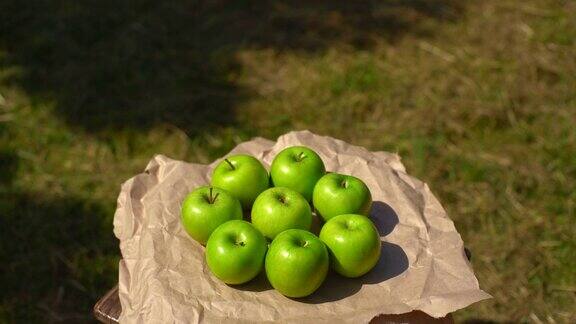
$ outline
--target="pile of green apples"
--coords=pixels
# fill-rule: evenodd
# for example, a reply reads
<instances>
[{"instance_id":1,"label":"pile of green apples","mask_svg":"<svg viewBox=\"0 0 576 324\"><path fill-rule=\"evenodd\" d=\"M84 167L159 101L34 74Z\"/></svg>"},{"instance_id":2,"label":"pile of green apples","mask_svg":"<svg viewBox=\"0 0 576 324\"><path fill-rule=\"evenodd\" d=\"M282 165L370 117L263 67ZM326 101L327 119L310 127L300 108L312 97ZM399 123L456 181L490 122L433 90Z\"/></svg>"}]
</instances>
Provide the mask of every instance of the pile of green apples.
<instances>
[{"instance_id":1,"label":"pile of green apples","mask_svg":"<svg viewBox=\"0 0 576 324\"><path fill-rule=\"evenodd\" d=\"M188 234L205 247L206 262L213 275L227 284L233 285L247 282L255 277L264 269L270 284L283 295L294 298L308 296L318 289L325 280L330 267L343 276L351 278L362 276L373 268L379 260L381 249L379 233L368 216L372 202L371 192L363 181L353 176L326 172L324 163L318 154L308 147L292 146L281 151L273 160L269 174L265 167L255 157L247 155L234 155L225 159L213 170L210 186L199 187L187 195L182 204L181 217L183 226ZM310 232L314 217L313 210L324 221L318 237ZM243 220L243 210L249 211L250 222Z\"/></svg>"}]
</instances>

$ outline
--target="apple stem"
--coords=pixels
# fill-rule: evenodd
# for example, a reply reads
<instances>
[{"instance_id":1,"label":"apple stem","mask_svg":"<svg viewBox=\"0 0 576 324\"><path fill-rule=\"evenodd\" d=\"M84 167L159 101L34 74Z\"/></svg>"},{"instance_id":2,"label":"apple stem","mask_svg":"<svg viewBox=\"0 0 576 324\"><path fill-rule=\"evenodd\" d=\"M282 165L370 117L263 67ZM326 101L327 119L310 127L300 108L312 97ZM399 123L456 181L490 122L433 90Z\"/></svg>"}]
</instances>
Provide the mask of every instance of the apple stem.
<instances>
[{"instance_id":1,"label":"apple stem","mask_svg":"<svg viewBox=\"0 0 576 324\"><path fill-rule=\"evenodd\" d=\"M304 153L305 152L300 152L297 156L297 161L299 162L303 160L305 158Z\"/></svg>"},{"instance_id":2,"label":"apple stem","mask_svg":"<svg viewBox=\"0 0 576 324\"><path fill-rule=\"evenodd\" d=\"M214 188L210 187L209 192L209 203L212 204L214 203L219 195L219 193L215 193L217 194L213 196L213 189Z\"/></svg>"},{"instance_id":3,"label":"apple stem","mask_svg":"<svg viewBox=\"0 0 576 324\"><path fill-rule=\"evenodd\" d=\"M236 169L232 163L227 159L224 159L233 170L235 170Z\"/></svg>"},{"instance_id":4,"label":"apple stem","mask_svg":"<svg viewBox=\"0 0 576 324\"><path fill-rule=\"evenodd\" d=\"M348 187L348 184L346 180L343 180L341 183L341 187L346 188Z\"/></svg>"}]
</instances>

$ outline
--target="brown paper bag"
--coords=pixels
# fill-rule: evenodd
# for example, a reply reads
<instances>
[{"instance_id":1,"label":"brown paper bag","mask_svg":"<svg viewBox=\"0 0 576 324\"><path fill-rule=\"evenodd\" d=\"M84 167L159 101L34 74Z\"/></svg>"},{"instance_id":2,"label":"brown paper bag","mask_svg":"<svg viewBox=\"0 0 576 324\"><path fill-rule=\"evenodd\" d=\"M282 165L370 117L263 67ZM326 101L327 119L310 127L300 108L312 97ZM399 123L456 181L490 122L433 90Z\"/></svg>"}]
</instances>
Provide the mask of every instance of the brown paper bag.
<instances>
[{"instance_id":1,"label":"brown paper bag","mask_svg":"<svg viewBox=\"0 0 576 324\"><path fill-rule=\"evenodd\" d=\"M221 282L212 276L204 261L204 248L185 233L180 221L181 203L186 194L196 187L209 183L209 175L220 160L208 165L192 164L157 155L147 166L145 172L123 183L114 220L114 231L119 240L122 256L119 273L119 295L122 307L121 322L167 323L210 322L289 322L293 323L366 322L380 314L397 314L420 310L434 317L439 317L491 296L479 289L478 282L464 253L462 240L453 223L426 184L408 175L397 155L384 152L370 152L361 147L351 145L339 140L302 131L285 134L275 142L259 138L238 145L230 154L243 153L252 154L268 167L277 153L284 148L293 145L304 145L312 148L320 155L329 171L354 175L365 181L372 193L374 201L371 216L381 234L382 255L376 267L362 278L348 279L332 273L318 291L306 298L290 299L273 290L263 275L244 285L232 287Z\"/></svg>"}]
</instances>

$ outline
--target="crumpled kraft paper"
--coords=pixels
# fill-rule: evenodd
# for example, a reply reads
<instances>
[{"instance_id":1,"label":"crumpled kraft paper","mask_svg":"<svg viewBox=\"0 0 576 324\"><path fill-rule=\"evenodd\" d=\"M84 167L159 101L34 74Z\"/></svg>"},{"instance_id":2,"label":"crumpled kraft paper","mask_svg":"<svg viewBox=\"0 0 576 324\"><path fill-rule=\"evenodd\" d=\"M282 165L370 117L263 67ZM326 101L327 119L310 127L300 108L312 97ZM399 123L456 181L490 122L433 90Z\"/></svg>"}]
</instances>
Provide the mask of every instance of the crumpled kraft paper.
<instances>
[{"instance_id":1,"label":"crumpled kraft paper","mask_svg":"<svg viewBox=\"0 0 576 324\"><path fill-rule=\"evenodd\" d=\"M307 131L285 133L276 142L257 138L239 145L228 154L247 153L261 160L268 167L277 153L287 146L304 145L312 148L322 157L328 171L354 175L364 180L370 189L374 200L371 217L381 234L382 256L376 267L365 276L355 279L342 278L332 272L320 289L310 296L302 299L289 299L273 290L263 274L247 284L234 287L226 285L212 276L204 261L204 248L185 233L180 221L181 203L186 194L198 186L208 184L211 172L220 160L208 165L194 164L173 160L161 155L154 157L144 172L125 182L122 186L114 219L114 231L119 240L122 256L119 273L119 295L122 307L121 322L169 323L210 322L284 322L311 323L334 322L367 322L379 314L397 314L420 310L434 317L439 317L491 296L481 290L463 249L463 242L453 223L426 184L408 175L397 155L384 152L373 152L329 137L319 136Z\"/></svg>"}]
</instances>

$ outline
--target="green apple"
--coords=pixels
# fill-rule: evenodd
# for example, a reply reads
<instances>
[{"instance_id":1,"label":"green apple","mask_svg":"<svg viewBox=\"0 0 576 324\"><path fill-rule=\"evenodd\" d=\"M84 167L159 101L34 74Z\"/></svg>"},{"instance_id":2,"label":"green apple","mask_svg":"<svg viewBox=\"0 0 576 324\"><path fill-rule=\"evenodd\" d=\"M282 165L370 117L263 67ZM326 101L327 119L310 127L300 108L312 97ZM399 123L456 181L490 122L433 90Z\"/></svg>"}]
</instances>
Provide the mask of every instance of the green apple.
<instances>
[{"instance_id":1,"label":"green apple","mask_svg":"<svg viewBox=\"0 0 576 324\"><path fill-rule=\"evenodd\" d=\"M243 208L246 210L250 209L254 201L258 195L269 187L269 178L268 173L262 164L255 157L248 155L235 155L228 157L217 165L212 174L211 182L212 186L221 188L226 190L239 200Z\"/></svg>"},{"instance_id":2,"label":"green apple","mask_svg":"<svg viewBox=\"0 0 576 324\"><path fill-rule=\"evenodd\" d=\"M279 187L275 187L266 190L257 197L252 208L251 215L251 223L268 238L273 239L280 233L288 229L298 229L309 230L312 224L312 211L306 199L296 191L287 188Z\"/></svg>"},{"instance_id":3,"label":"green apple","mask_svg":"<svg viewBox=\"0 0 576 324\"><path fill-rule=\"evenodd\" d=\"M181 210L181 218L183 226L187 233L194 239L203 245L205 245L212 232L220 225L230 220L242 219L242 209L239 201L223 189L204 186L196 189L188 194L183 202Z\"/></svg>"},{"instance_id":4,"label":"green apple","mask_svg":"<svg viewBox=\"0 0 576 324\"><path fill-rule=\"evenodd\" d=\"M325 245L318 237L308 231L297 229L290 229L281 233L274 239L269 248L265 262L265 268L267 277L272 286L283 295L294 298L307 296L311 294L320 287L326 277L329 266L329 255Z\"/></svg>"},{"instance_id":5,"label":"green apple","mask_svg":"<svg viewBox=\"0 0 576 324\"><path fill-rule=\"evenodd\" d=\"M318 214L326 221L337 215L348 214L355 214L368 215L372 204L372 197L369 189L363 181L357 178L352 176L334 173L329 173L324 176L317 182L313 192L313 204Z\"/></svg>"},{"instance_id":6,"label":"green apple","mask_svg":"<svg viewBox=\"0 0 576 324\"><path fill-rule=\"evenodd\" d=\"M292 146L281 151L274 159L271 166L271 177L273 185L277 187L285 187L296 191L303 195L307 201L311 201L314 187L316 183L325 173L325 166L318 154L309 148L301 146Z\"/></svg>"},{"instance_id":7,"label":"green apple","mask_svg":"<svg viewBox=\"0 0 576 324\"><path fill-rule=\"evenodd\" d=\"M220 280L228 284L240 284L249 281L258 275L261 271L263 267L267 248L267 242L264 236L248 222L241 220L231 220L219 226L212 234L208 240L205 253L208 266L212 273Z\"/></svg>"},{"instance_id":8,"label":"green apple","mask_svg":"<svg viewBox=\"0 0 576 324\"><path fill-rule=\"evenodd\" d=\"M377 230L371 220L365 216L354 214L344 214L332 218L326 222L321 230L319 237L326 245L330 253L334 270L343 276L352 278L362 276L373 268L377 263L379 259L381 251L381 241Z\"/></svg>"}]
</instances>

